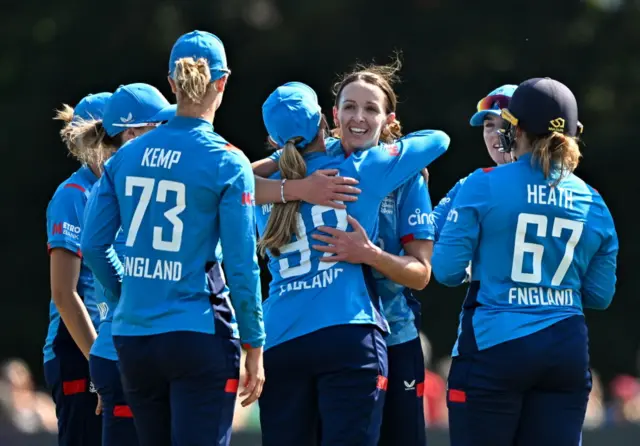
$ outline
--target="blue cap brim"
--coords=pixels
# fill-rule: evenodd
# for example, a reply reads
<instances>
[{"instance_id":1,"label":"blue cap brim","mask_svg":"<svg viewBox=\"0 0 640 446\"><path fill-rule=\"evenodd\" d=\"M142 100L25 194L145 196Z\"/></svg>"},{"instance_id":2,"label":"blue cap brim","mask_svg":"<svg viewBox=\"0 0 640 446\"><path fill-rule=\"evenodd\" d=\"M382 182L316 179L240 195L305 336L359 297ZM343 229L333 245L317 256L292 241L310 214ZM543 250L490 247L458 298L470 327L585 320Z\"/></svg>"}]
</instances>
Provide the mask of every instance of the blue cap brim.
<instances>
[{"instance_id":1,"label":"blue cap brim","mask_svg":"<svg viewBox=\"0 0 640 446\"><path fill-rule=\"evenodd\" d=\"M482 110L484 111L477 112L471 117L470 121L470 125L473 126L482 126L485 118L487 114L493 114L497 116L500 116L501 112L500 110Z\"/></svg>"},{"instance_id":2,"label":"blue cap brim","mask_svg":"<svg viewBox=\"0 0 640 446\"><path fill-rule=\"evenodd\" d=\"M177 104L173 104L164 108L151 118L149 120L150 123L155 123L160 122L167 121L171 119L175 116L177 108Z\"/></svg>"}]
</instances>

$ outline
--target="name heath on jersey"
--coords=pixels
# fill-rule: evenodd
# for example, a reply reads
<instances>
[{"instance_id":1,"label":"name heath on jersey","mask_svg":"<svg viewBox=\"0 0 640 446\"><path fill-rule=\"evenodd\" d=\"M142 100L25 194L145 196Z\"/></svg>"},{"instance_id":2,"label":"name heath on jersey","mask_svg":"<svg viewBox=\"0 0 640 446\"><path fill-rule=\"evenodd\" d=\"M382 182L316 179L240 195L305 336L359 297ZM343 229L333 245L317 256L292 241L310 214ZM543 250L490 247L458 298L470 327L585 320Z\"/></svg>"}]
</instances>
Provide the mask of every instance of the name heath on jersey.
<instances>
[{"instance_id":1,"label":"name heath on jersey","mask_svg":"<svg viewBox=\"0 0 640 446\"><path fill-rule=\"evenodd\" d=\"M509 304L526 305L573 306L573 295L571 289L559 290L555 290L551 288L537 287L514 287L509 290Z\"/></svg>"},{"instance_id":2,"label":"name heath on jersey","mask_svg":"<svg viewBox=\"0 0 640 446\"><path fill-rule=\"evenodd\" d=\"M181 280L182 276L182 263L177 261L157 260L152 260L148 258L140 257L125 257L124 267L125 271L125 275L134 277L158 280L174 281L175 282Z\"/></svg>"},{"instance_id":3,"label":"name heath on jersey","mask_svg":"<svg viewBox=\"0 0 640 446\"><path fill-rule=\"evenodd\" d=\"M562 207L569 209L573 209L573 191L558 187L551 187L543 185L533 185L529 184L527 187L527 201L531 204L550 205Z\"/></svg>"}]
</instances>

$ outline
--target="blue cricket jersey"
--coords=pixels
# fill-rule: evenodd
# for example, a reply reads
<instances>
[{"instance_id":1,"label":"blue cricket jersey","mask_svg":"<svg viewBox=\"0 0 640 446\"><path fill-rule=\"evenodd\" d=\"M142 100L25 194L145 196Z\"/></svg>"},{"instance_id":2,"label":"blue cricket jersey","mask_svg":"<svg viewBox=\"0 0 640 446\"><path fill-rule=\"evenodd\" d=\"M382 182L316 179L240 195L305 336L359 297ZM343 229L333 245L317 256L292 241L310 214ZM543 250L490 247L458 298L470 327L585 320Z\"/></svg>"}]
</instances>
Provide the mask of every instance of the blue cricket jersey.
<instances>
[{"instance_id":1,"label":"blue cricket jersey","mask_svg":"<svg viewBox=\"0 0 640 446\"><path fill-rule=\"evenodd\" d=\"M413 240L434 240L434 227L429 217L432 210L431 202L427 186L422 175L418 174L384 198L380 206L377 245L386 252L400 256L404 255L403 245ZM419 335L416 320L420 323L421 311L420 301L414 296L411 290L400 284L393 282L373 268L372 272L375 279L375 290L381 301L383 313L389 324L390 332L386 339L387 346L398 345L415 339ZM344 156L345 152L339 139L333 139L327 142L327 153L333 156Z\"/></svg>"},{"instance_id":2,"label":"blue cricket jersey","mask_svg":"<svg viewBox=\"0 0 640 446\"><path fill-rule=\"evenodd\" d=\"M435 233L435 241L439 241L440 234L445 225L448 214L451 209L454 200L468 176L459 180L447 193L439 202L432 212L430 218L433 224Z\"/></svg>"},{"instance_id":3,"label":"blue cricket jersey","mask_svg":"<svg viewBox=\"0 0 640 446\"><path fill-rule=\"evenodd\" d=\"M301 202L298 216L299 236L292 236L292 241L280 249L281 255L276 257L269 253L269 267L272 277L268 299L264 301L265 323L267 334L266 349L326 327L348 324L373 324L388 332L388 325L379 311L379 298L372 288L374 280L369 267L341 262L336 263L320 262L320 257L331 255L312 249L310 245L322 243L311 238L319 226L325 225L344 230L348 228L347 213L357 219L363 226L370 238L375 239L380 205L386 196L447 150L450 138L442 131L419 131L411 134L393 144L382 144L365 151L355 153L348 158L331 156L324 152L317 152L304 155L308 175L319 169L338 169L341 175L358 179L362 192L356 202L347 203L347 210L342 210ZM273 205L263 205L257 213L258 231L263 234ZM270 177L276 179L281 177L279 172Z\"/></svg>"},{"instance_id":4,"label":"blue cricket jersey","mask_svg":"<svg viewBox=\"0 0 640 446\"><path fill-rule=\"evenodd\" d=\"M102 358L114 361L118 360L117 353L113 342L111 325L112 325L113 314L118 302L118 297L104 288L98 279L94 279L95 293L100 319L98 330L98 335L91 349L90 354ZM114 250L112 255L117 255L121 266L124 262L124 255L125 233L121 230L119 230L112 245ZM110 261L115 262L112 258Z\"/></svg>"},{"instance_id":5,"label":"blue cricket jersey","mask_svg":"<svg viewBox=\"0 0 640 446\"><path fill-rule=\"evenodd\" d=\"M95 183L98 179L88 166L82 166L57 188L47 208L47 220L48 250L63 248L77 255L82 258L80 239L83 228L83 221L85 208L89 194ZM53 300L51 300L49 313L50 322L43 352L45 362L55 358L58 347L74 346L76 345L61 319ZM93 323L97 327L99 319L97 305L95 301L93 275L83 259L76 291L81 296Z\"/></svg>"},{"instance_id":6,"label":"blue cricket jersey","mask_svg":"<svg viewBox=\"0 0 640 446\"><path fill-rule=\"evenodd\" d=\"M513 163L494 168L480 169L469 176L459 191L433 253L433 272L438 281L449 286L460 285L466 274L465 269L472 260L472 280L462 310L458 339L453 352L454 356L483 349L537 332L568 317L583 314L583 308L607 309L615 292L618 241L612 217L600 194L575 175L569 173L553 188L538 165L533 165L531 155L526 154Z\"/></svg>"},{"instance_id":7,"label":"blue cricket jersey","mask_svg":"<svg viewBox=\"0 0 640 446\"><path fill-rule=\"evenodd\" d=\"M215 250L221 241L233 305L242 342L255 347L263 345L265 336L262 315L259 269L255 248L254 177L248 160L244 154L214 132L212 124L201 119L177 116L166 124L125 144L105 165L104 172L88 204L86 226L82 241L85 256L95 275L106 289L120 298L113 317L112 335L133 336L149 335L175 331L191 331L214 334L217 326L208 270L217 260ZM123 277L107 260L105 253L120 226L125 234Z\"/></svg>"}]
</instances>

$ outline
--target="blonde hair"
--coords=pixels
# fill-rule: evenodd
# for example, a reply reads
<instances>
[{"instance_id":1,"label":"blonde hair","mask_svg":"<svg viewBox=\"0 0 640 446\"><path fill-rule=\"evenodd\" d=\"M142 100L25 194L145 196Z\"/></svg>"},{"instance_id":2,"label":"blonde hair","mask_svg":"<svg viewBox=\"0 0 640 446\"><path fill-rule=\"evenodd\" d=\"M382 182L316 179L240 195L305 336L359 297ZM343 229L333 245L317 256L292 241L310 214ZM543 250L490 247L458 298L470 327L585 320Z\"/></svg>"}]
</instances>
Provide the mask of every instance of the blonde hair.
<instances>
[{"instance_id":1,"label":"blonde hair","mask_svg":"<svg viewBox=\"0 0 640 446\"><path fill-rule=\"evenodd\" d=\"M561 174L554 180L556 185L562 177L573 172L578 166L581 156L578 139L558 132L552 132L551 134L535 138L532 142L532 162L537 162L542 169L546 180L553 174Z\"/></svg>"},{"instance_id":2,"label":"blonde hair","mask_svg":"<svg viewBox=\"0 0 640 446\"><path fill-rule=\"evenodd\" d=\"M63 104L62 108L57 110L53 119L63 121L64 125L60 132L61 139L65 144L70 154L81 163L96 167L100 169L104 163L111 155L121 145L119 137L112 138L107 135L101 121L97 120L86 120L76 117L74 120L74 109L67 104Z\"/></svg>"},{"instance_id":3,"label":"blonde hair","mask_svg":"<svg viewBox=\"0 0 640 446\"><path fill-rule=\"evenodd\" d=\"M297 216L300 204L300 201L290 201L286 203L274 203L263 235L258 243L259 251L263 257L266 253L268 248L275 257L280 255L279 249L290 241L293 234L299 237ZM296 146L302 140L301 136L288 141L284 146L278 164L282 179L301 179L305 177L307 172L306 162Z\"/></svg>"},{"instance_id":4,"label":"blonde hair","mask_svg":"<svg viewBox=\"0 0 640 446\"><path fill-rule=\"evenodd\" d=\"M335 83L333 89L335 100L334 106L338 107L342 92L346 86L353 82L360 81L376 86L384 93L386 99L385 110L386 114L395 113L397 105L398 99L393 87L399 80L398 73L402 66L399 54L396 54L393 62L386 65L374 65L376 64L365 65L357 64L352 71L343 75L340 80ZM380 136L380 140L386 143L390 143L402 136L402 128L399 120L394 119L391 123L385 126L382 131ZM341 130L338 126L331 131L331 135L337 138L341 138Z\"/></svg>"},{"instance_id":5,"label":"blonde hair","mask_svg":"<svg viewBox=\"0 0 640 446\"><path fill-rule=\"evenodd\" d=\"M183 94L192 102L196 104L200 104L206 95L211 84L211 72L207 61L204 57L196 60L193 57L179 58L175 63L173 78L179 91Z\"/></svg>"}]
</instances>

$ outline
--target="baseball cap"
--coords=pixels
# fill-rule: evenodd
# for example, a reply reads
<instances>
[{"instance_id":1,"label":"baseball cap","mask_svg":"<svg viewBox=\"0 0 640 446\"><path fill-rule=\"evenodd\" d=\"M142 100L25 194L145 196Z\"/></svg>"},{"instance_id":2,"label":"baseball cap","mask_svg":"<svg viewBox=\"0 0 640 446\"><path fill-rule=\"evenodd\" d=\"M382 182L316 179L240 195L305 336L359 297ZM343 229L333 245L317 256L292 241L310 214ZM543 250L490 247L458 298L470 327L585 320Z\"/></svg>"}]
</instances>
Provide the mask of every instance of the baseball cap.
<instances>
[{"instance_id":1,"label":"baseball cap","mask_svg":"<svg viewBox=\"0 0 640 446\"><path fill-rule=\"evenodd\" d=\"M302 148L309 144L317 135L321 124L322 112L315 91L306 84L299 82L289 82L279 87L269 95L262 107L263 120L269 136L281 147L285 145L287 141L297 137L303 137L302 141L295 146Z\"/></svg>"},{"instance_id":2,"label":"baseball cap","mask_svg":"<svg viewBox=\"0 0 640 446\"><path fill-rule=\"evenodd\" d=\"M175 106L171 106L161 92L151 85L143 83L133 83L118 88L110 98L104 111L103 126L109 136L115 136L130 127L142 127L156 124L169 119L175 114Z\"/></svg>"},{"instance_id":3,"label":"baseball cap","mask_svg":"<svg viewBox=\"0 0 640 446\"><path fill-rule=\"evenodd\" d=\"M535 135L543 135L553 132L558 132L574 137L582 131L582 126L578 120L578 110L576 98L569 88L560 82L547 77L545 78L532 78L521 83L513 94L511 101L507 109L503 109L501 116L513 126L517 126L529 133Z\"/></svg>"},{"instance_id":4,"label":"baseball cap","mask_svg":"<svg viewBox=\"0 0 640 446\"><path fill-rule=\"evenodd\" d=\"M482 126L485 118L489 114L500 116L501 109L507 107L512 96L518 85L507 84L493 90L484 98L479 101L477 105L477 112L470 118L470 126Z\"/></svg>"},{"instance_id":5,"label":"baseball cap","mask_svg":"<svg viewBox=\"0 0 640 446\"><path fill-rule=\"evenodd\" d=\"M105 92L95 94L90 94L84 97L75 107L73 113L73 121L80 119L85 120L98 120L102 119L106 105L113 93Z\"/></svg>"},{"instance_id":6,"label":"baseball cap","mask_svg":"<svg viewBox=\"0 0 640 446\"><path fill-rule=\"evenodd\" d=\"M202 31L194 30L178 38L173 47L170 55L169 68L169 75L173 79L176 62L182 58L192 57L195 60L202 58L206 59L211 73L211 81L215 81L224 75L230 73L227 64L227 59L223 43L218 37L211 33Z\"/></svg>"}]
</instances>

